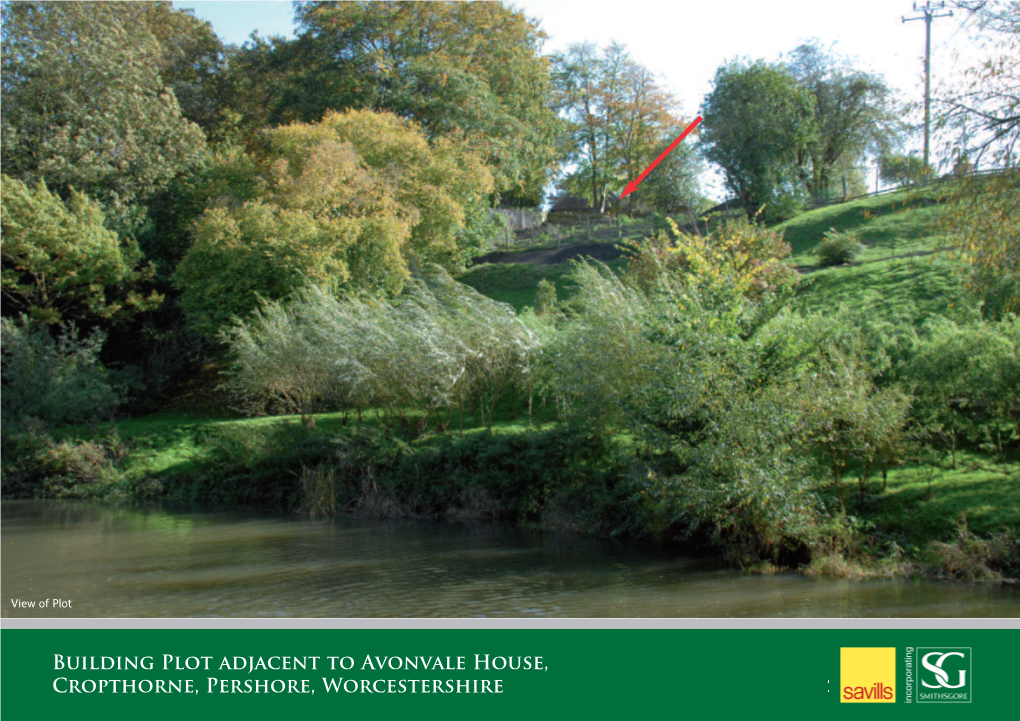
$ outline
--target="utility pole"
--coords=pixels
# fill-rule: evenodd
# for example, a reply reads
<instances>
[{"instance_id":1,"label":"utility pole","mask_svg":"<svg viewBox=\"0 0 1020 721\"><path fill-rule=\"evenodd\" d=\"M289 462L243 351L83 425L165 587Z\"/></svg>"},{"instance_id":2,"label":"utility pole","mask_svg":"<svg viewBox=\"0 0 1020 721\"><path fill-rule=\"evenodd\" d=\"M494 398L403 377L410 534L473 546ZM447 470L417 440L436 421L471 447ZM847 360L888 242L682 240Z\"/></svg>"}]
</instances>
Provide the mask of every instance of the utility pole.
<instances>
[{"instance_id":1,"label":"utility pole","mask_svg":"<svg viewBox=\"0 0 1020 721\"><path fill-rule=\"evenodd\" d=\"M924 131L924 171L927 175L929 165L930 121L930 67L931 27L932 21L937 18L954 16L952 11L942 14L935 14L945 8L945 3L941 2L936 6L928 0L924 6L919 8L916 1L913 6L914 11L923 15L910 18L901 17L903 23L915 20L925 20L926 26L925 61L924 67L925 73L925 108Z\"/></svg>"}]
</instances>

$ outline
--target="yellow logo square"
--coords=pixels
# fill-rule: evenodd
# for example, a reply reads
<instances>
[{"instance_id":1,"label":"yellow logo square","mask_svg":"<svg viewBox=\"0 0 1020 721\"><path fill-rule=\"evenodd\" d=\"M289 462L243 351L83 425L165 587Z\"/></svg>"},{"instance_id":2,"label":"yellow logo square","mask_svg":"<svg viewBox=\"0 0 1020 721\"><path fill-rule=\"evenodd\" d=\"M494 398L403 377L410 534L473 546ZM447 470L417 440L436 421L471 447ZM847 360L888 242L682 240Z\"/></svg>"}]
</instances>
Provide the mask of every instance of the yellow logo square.
<instances>
[{"instance_id":1,"label":"yellow logo square","mask_svg":"<svg viewBox=\"0 0 1020 721\"><path fill-rule=\"evenodd\" d=\"M840 648L840 703L896 703L896 648Z\"/></svg>"}]
</instances>

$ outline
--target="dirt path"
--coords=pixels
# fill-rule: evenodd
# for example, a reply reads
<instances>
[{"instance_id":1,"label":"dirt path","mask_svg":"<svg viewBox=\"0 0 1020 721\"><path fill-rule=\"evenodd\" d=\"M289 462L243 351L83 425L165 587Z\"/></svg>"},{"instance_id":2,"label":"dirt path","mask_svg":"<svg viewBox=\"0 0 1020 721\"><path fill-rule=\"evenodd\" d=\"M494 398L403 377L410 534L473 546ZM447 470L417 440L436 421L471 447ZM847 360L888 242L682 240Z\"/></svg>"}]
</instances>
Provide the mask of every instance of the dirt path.
<instances>
[{"instance_id":1,"label":"dirt path","mask_svg":"<svg viewBox=\"0 0 1020 721\"><path fill-rule=\"evenodd\" d=\"M621 257L622 252L612 244L591 243L570 246L556 249L515 252L496 251L479 257L475 260L474 265L489 263L523 263L543 265L553 265L584 257L604 262L608 262Z\"/></svg>"}]
</instances>

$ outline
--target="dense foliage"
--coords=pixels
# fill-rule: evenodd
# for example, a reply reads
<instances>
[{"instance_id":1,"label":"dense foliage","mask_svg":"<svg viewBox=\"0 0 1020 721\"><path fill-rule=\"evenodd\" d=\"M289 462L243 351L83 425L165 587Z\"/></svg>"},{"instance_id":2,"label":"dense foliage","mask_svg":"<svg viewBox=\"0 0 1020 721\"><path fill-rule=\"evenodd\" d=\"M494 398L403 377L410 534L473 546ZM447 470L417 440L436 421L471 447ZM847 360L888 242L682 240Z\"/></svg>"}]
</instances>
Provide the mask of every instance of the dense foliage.
<instances>
[{"instance_id":1,"label":"dense foliage","mask_svg":"<svg viewBox=\"0 0 1020 721\"><path fill-rule=\"evenodd\" d=\"M160 77L161 46L144 22L137 21L138 8L132 3L4 3L3 8L3 50L2 54L4 107L2 127L4 173L34 186L40 179L67 200L72 187L100 202L111 225L122 230L137 229L145 212L139 205L155 192L165 187L174 176L198 163L206 148L201 130L183 117L176 97Z\"/></svg>"},{"instance_id":2,"label":"dense foliage","mask_svg":"<svg viewBox=\"0 0 1020 721\"><path fill-rule=\"evenodd\" d=\"M578 43L552 58L552 70L555 104L567 121L563 143L566 159L577 167L564 181L564 186L588 200L593 207L605 210L611 194L618 194L629 181L637 177L681 132L676 128L684 126L677 113L677 101L648 70L634 60L623 45L612 43L602 50L592 43ZM689 143L674 150L667 164L656 177L653 186L643 187L637 192L642 195L650 188L671 207L662 209L671 212L685 205L693 205L696 194L696 163Z\"/></svg>"},{"instance_id":3,"label":"dense foliage","mask_svg":"<svg viewBox=\"0 0 1020 721\"><path fill-rule=\"evenodd\" d=\"M294 508L312 514L504 516L608 535L640 535L710 544L741 564L827 558L836 566L860 551L867 518L906 463L925 477L929 500L946 465L1014 467L1020 440L1020 342L1017 237L1015 2L964 3L996 37L993 55L943 100L945 123L961 121L954 180L933 191L910 191L911 218L941 218L938 243L894 213L906 194L867 206L836 205L789 232L798 263L859 264L802 275L791 265L791 247L770 222L793 214L809 195L821 201L860 191L862 158L880 156L886 181L921 186L934 172L893 151L898 130L884 81L811 43L779 63L736 61L720 67L704 107L703 134L680 145L622 202L613 195L646 167L685 127L677 99L621 45L578 44L544 58L539 23L505 3L300 2L296 38L253 38L241 48L225 48L206 23L168 3L7 3L3 5L2 348L4 496L148 498ZM585 226L587 241L629 238L618 261L557 266L488 266L485 271L533 306L518 312L456 281L503 230L492 205L536 206L558 169L564 188L614 216ZM166 406L171 401L236 417L172 425L174 462L152 472L143 438L122 443L114 428L97 437L97 422ZM914 291L940 296L917 328L895 313L838 307L816 288L868 283L880 262ZM718 165L747 217L697 219L699 155ZM994 543L973 538L962 523L958 542L933 549L945 574L964 577L967 559L1011 546L1007 531ZM913 257L952 243L958 254L901 264L877 256L902 238ZM928 260L941 272L953 262L967 271L973 296L957 285L929 283ZM637 241L639 217L647 212L663 233ZM535 253L616 256L610 247L562 249ZM968 177L982 158L994 158L1007 172ZM790 311L810 292L824 314ZM303 420L238 420L238 410L252 416L294 414ZM895 554L902 538L867 539ZM922 527L910 506L903 525Z\"/></svg>"},{"instance_id":4,"label":"dense foliage","mask_svg":"<svg viewBox=\"0 0 1020 721\"><path fill-rule=\"evenodd\" d=\"M260 297L270 301L284 298L309 282L336 294L358 290L398 293L409 275L409 262L439 263L456 272L478 251L477 238L466 234L473 214L485 214L482 200L491 187L491 177L477 156L463 145L444 138L431 145L417 127L390 114L352 111L330 114L317 124L296 123L268 132L259 165L264 197L241 203L221 203L207 210L194 224L194 242L176 270L175 283L184 291L180 302L194 327L212 337L234 316L243 317L256 308Z\"/></svg>"},{"instance_id":5,"label":"dense foliage","mask_svg":"<svg viewBox=\"0 0 1020 721\"><path fill-rule=\"evenodd\" d=\"M234 103L252 129L294 121L317 122L331 110L366 109L389 112L420 125L431 141L444 136L459 138L481 154L494 173L497 191L519 201L538 203L552 161L556 120L547 103L548 79L545 61L539 54L544 37L536 22L502 3L309 2L297 5L298 37L294 40L257 41L243 48L232 63L236 79Z\"/></svg>"},{"instance_id":6,"label":"dense foliage","mask_svg":"<svg viewBox=\"0 0 1020 721\"><path fill-rule=\"evenodd\" d=\"M804 191L804 183L799 171L799 161L815 140L817 131L814 113L815 98L786 69L760 61L750 64L732 62L718 69L713 82L713 89L705 99L702 138L707 158L722 168L728 188L742 203L750 219L762 210L765 218L777 219L789 216L796 209Z\"/></svg>"},{"instance_id":7,"label":"dense foliage","mask_svg":"<svg viewBox=\"0 0 1020 721\"><path fill-rule=\"evenodd\" d=\"M268 303L248 322L238 322L224 334L236 359L229 385L236 395L256 411L272 400L311 423L315 411L380 407L406 424L408 408L422 411L421 428L428 428L433 413L442 426L449 425L453 408L459 411L462 424L465 407L487 410L490 429L494 408L504 390L527 374L538 345L536 336L516 318L511 308L489 299L452 280L441 268L432 268L427 275L411 280L404 292L392 301L370 296L339 301L311 286L289 304Z\"/></svg>"},{"instance_id":8,"label":"dense foliage","mask_svg":"<svg viewBox=\"0 0 1020 721\"><path fill-rule=\"evenodd\" d=\"M83 194L72 191L68 205L50 192L41 179L33 189L5 174L2 178L0 209L2 233L2 288L5 309L27 312L37 323L56 324L65 319L117 318L151 309L162 300L157 294L143 295L133 288L150 273L140 267L141 253L134 240L120 241L116 233L104 227L104 214L98 205Z\"/></svg>"}]
</instances>

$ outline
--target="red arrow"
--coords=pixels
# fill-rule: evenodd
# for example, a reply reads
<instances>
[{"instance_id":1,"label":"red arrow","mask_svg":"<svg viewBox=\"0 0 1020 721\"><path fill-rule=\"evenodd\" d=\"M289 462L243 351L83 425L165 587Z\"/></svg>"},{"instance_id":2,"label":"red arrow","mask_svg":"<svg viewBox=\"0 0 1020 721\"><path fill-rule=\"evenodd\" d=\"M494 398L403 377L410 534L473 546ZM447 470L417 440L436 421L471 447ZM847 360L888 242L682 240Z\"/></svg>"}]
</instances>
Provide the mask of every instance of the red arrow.
<instances>
[{"instance_id":1,"label":"red arrow","mask_svg":"<svg viewBox=\"0 0 1020 721\"><path fill-rule=\"evenodd\" d=\"M700 114L692 121L676 140L671 143L636 179L628 184L620 197L621 199L632 193L645 178L702 120Z\"/></svg>"}]
</instances>

